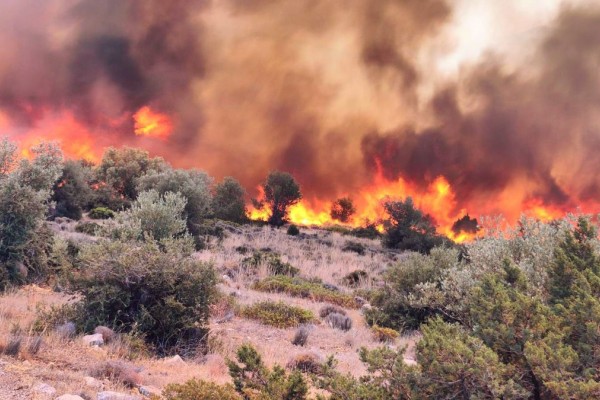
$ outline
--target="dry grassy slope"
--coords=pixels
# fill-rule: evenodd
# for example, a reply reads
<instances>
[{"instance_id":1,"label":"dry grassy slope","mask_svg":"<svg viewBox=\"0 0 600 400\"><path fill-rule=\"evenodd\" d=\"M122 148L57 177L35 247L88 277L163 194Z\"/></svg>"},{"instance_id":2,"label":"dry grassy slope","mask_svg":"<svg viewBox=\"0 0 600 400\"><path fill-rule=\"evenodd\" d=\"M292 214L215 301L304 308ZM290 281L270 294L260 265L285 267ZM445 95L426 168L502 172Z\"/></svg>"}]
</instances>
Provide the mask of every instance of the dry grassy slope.
<instances>
[{"instance_id":1,"label":"dry grassy slope","mask_svg":"<svg viewBox=\"0 0 600 400\"><path fill-rule=\"evenodd\" d=\"M227 322L217 323L222 315L216 315L211 321L213 352L201 360L173 363L152 358L134 360L143 384L161 387L172 382L182 382L193 377L219 382L229 382L225 359L232 356L240 344L249 342L258 348L267 364L285 365L296 354L313 352L323 359L330 355L335 355L341 371L359 375L365 371L358 358L358 349L363 346L372 347L379 345L373 339L360 310L346 310L354 323L349 333L335 330L324 324L314 325L305 348L290 344L296 329L278 329L236 316ZM236 250L243 246L250 250L268 248L280 254L283 260L300 269L303 276L320 278L345 290L341 279L353 270L364 269L376 279L395 256L382 250L378 241L352 238L354 242L361 242L368 250L365 255L341 251L349 238L336 233L305 229L300 237L287 236L284 229L276 230L266 227L245 227L239 232L230 234L220 243L213 243L210 249L195 254L198 259L213 262L220 274L237 269L245 255ZM23 351L19 358L0 356L0 399L33 398L32 386L40 382L48 383L57 388L57 395L65 393L78 393L95 398L96 388L85 387L84 377L105 360L119 359L125 353L117 344L98 350L84 347L79 340L64 342L51 334L44 337L44 344L38 354L30 355ZM68 300L65 296L37 287L30 287L0 297L0 340L7 340L12 326L17 323L25 330L35 317L35 309L41 304L61 304ZM233 279L223 279L219 286L224 293L234 293L239 304L248 304L264 300L279 300L309 309L317 315L320 308L325 304L278 294L260 293L249 288L253 282L268 275L264 266L252 274L241 272L234 275ZM73 223L57 223L53 228L66 237L74 239L86 239L84 234L74 234ZM394 345L408 346L407 359L412 361L416 338L404 337ZM127 392L126 388L116 382L104 381L103 389ZM363 282L363 286L371 286L372 282Z\"/></svg>"}]
</instances>

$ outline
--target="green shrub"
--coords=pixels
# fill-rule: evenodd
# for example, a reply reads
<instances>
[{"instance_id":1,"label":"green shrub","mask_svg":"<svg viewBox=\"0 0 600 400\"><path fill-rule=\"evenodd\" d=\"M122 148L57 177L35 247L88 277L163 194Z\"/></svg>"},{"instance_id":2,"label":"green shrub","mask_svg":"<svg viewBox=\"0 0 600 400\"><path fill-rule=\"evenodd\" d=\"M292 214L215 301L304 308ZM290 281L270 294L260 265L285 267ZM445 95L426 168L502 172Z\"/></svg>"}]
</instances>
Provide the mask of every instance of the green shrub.
<instances>
[{"instance_id":1,"label":"green shrub","mask_svg":"<svg viewBox=\"0 0 600 400\"><path fill-rule=\"evenodd\" d=\"M100 225L97 223L89 221L81 221L76 224L75 229L76 232L83 233L94 237L100 228Z\"/></svg>"},{"instance_id":2,"label":"green shrub","mask_svg":"<svg viewBox=\"0 0 600 400\"><path fill-rule=\"evenodd\" d=\"M84 162L69 160L64 163L61 177L54 183L52 199L56 204L54 212L54 217L66 217L75 220L79 220L82 216L83 209L88 205L92 198L93 194L89 183L92 179L92 168Z\"/></svg>"},{"instance_id":3,"label":"green shrub","mask_svg":"<svg viewBox=\"0 0 600 400\"><path fill-rule=\"evenodd\" d=\"M190 256L190 243L186 241L171 241L159 243L153 240L139 241L116 241L102 240L83 248L80 255L82 274L75 284L82 297L83 317L82 325L85 331L90 331L99 325L105 325L121 332L138 332L162 353L178 346L193 344L205 335L204 325L208 320L210 304L216 296L216 278L212 266L197 261Z\"/></svg>"},{"instance_id":4,"label":"green shrub","mask_svg":"<svg viewBox=\"0 0 600 400\"><path fill-rule=\"evenodd\" d=\"M300 230L299 229L296 225L292 224L288 227L287 231L287 235L293 236L297 236L300 234Z\"/></svg>"},{"instance_id":5,"label":"green shrub","mask_svg":"<svg viewBox=\"0 0 600 400\"><path fill-rule=\"evenodd\" d=\"M88 215L90 218L95 219L109 219L114 218L115 214L114 211L108 208L104 207L97 207L90 210L90 211Z\"/></svg>"},{"instance_id":6,"label":"green shrub","mask_svg":"<svg viewBox=\"0 0 600 400\"><path fill-rule=\"evenodd\" d=\"M214 190L214 195L212 201L212 206L215 218L240 223L244 222L248 219L246 215L245 198L246 192L238 181L231 177L225 177L221 183L217 184Z\"/></svg>"},{"instance_id":7,"label":"green shrub","mask_svg":"<svg viewBox=\"0 0 600 400\"><path fill-rule=\"evenodd\" d=\"M238 394L233 386L229 385L218 385L212 382L203 381L203 380L192 379L182 384L168 384L163 391L163 395L166 400L241 400L244 398Z\"/></svg>"},{"instance_id":8,"label":"green shrub","mask_svg":"<svg viewBox=\"0 0 600 400\"><path fill-rule=\"evenodd\" d=\"M227 362L231 378L232 377L236 390L243 395L244 399L267 400L305 400L308 392L308 387L302 375L299 371L295 371L290 374L286 374L285 370L278 365L274 366L272 370L266 367L257 351L251 345L242 345L237 352L237 362L231 361Z\"/></svg>"},{"instance_id":9,"label":"green shrub","mask_svg":"<svg viewBox=\"0 0 600 400\"><path fill-rule=\"evenodd\" d=\"M253 289L265 292L270 292L285 293L295 297L309 298L315 301L330 303L344 307L355 308L360 308L353 296L327 288L321 283L313 282L297 277L293 277L278 275L265 278L264 280L257 282L252 286Z\"/></svg>"},{"instance_id":10,"label":"green shrub","mask_svg":"<svg viewBox=\"0 0 600 400\"><path fill-rule=\"evenodd\" d=\"M373 336L377 341L382 342L392 342L399 337L399 333L392 329L378 326L374 325L371 329Z\"/></svg>"},{"instance_id":11,"label":"green shrub","mask_svg":"<svg viewBox=\"0 0 600 400\"><path fill-rule=\"evenodd\" d=\"M382 236L381 232L377 229L377 225L374 223L367 223L365 226L352 229L349 234L358 238L373 239L378 239Z\"/></svg>"},{"instance_id":12,"label":"green shrub","mask_svg":"<svg viewBox=\"0 0 600 400\"><path fill-rule=\"evenodd\" d=\"M386 247L401 250L410 250L422 253L428 253L433 247L442 245L444 241L443 237L437 234L436 229L431 216L423 212L415 207L412 198L408 197L405 201L387 202L383 205L390 218L384 222L385 232L382 243Z\"/></svg>"},{"instance_id":13,"label":"green shrub","mask_svg":"<svg viewBox=\"0 0 600 400\"><path fill-rule=\"evenodd\" d=\"M274 275L284 275L295 276L300 272L298 268L294 267L290 264L282 261L279 255L269 250L261 250L253 252L252 256L246 257L242 260L242 265L256 270L261 265L266 265L270 273Z\"/></svg>"},{"instance_id":14,"label":"green shrub","mask_svg":"<svg viewBox=\"0 0 600 400\"><path fill-rule=\"evenodd\" d=\"M243 317L257 320L264 324L273 326L279 328L288 328L311 322L315 319L311 311L297 307L289 306L283 302L265 301L241 308L240 313Z\"/></svg>"},{"instance_id":15,"label":"green shrub","mask_svg":"<svg viewBox=\"0 0 600 400\"><path fill-rule=\"evenodd\" d=\"M299 202L302 197L300 187L293 177L289 173L277 171L271 171L263 185L265 197L264 201L269 205L271 212L268 223L275 226L282 226L287 220L287 215L289 207Z\"/></svg>"}]
</instances>

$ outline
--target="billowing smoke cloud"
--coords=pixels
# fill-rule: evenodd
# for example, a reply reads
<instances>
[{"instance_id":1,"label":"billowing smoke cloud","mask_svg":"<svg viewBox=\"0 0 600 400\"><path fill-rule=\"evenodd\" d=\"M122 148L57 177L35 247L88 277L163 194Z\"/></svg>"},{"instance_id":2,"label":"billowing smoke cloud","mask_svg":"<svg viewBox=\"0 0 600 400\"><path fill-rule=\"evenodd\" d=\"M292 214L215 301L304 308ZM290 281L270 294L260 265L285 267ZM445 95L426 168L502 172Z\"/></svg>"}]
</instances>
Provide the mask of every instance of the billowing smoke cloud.
<instances>
[{"instance_id":1,"label":"billowing smoke cloud","mask_svg":"<svg viewBox=\"0 0 600 400\"><path fill-rule=\"evenodd\" d=\"M499 55L465 69L425 98L422 87L440 83L424 55L453 16L452 7L445 0L219 0L145 1L123 0L7 0L0 2L0 127L16 138L33 133L41 135L67 113L80 133L66 135L72 141L85 138L100 153L102 145L140 145L180 166L204 168L216 176L235 175L248 187L255 187L270 169L292 172L302 184L305 197L327 199L352 193L370 182L379 171L388 179L402 178L424 188L441 175L447 179L458 199L456 207L478 212L504 211L534 200L564 208L596 198L600 193L597 175L600 141L597 106L600 99L600 48L600 10L566 9L547 31L538 50L522 69L508 68ZM167 142L134 136L132 115L144 105L172 117L175 130Z\"/></svg>"},{"instance_id":2,"label":"billowing smoke cloud","mask_svg":"<svg viewBox=\"0 0 600 400\"><path fill-rule=\"evenodd\" d=\"M600 130L598 126L600 91L600 77L598 67L600 60L600 30L600 11L564 10L556 24L543 41L534 62L518 71L506 72L499 60L488 61L475 66L463 74L459 82L450 84L435 95L429 107L434 120L429 128L418 130L408 125L385 132L371 132L363 138L362 144L366 165L373 169L381 168L388 179L406 178L418 184L424 184L441 175L448 179L460 200L459 205L475 204L481 209L494 209L485 203L507 191L525 203L537 199L544 203L561 207L572 206L599 195L600 181L597 174L598 164L596 155L600 150Z\"/></svg>"}]
</instances>

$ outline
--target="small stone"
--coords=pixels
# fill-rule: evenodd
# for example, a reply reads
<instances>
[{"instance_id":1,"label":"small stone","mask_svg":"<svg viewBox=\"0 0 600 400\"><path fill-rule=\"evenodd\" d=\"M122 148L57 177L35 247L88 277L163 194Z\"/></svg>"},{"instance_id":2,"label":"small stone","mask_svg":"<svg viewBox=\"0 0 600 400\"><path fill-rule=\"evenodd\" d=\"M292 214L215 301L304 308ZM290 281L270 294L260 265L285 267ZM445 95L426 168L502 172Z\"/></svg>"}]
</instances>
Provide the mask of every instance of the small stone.
<instances>
[{"instance_id":1,"label":"small stone","mask_svg":"<svg viewBox=\"0 0 600 400\"><path fill-rule=\"evenodd\" d=\"M100 346L104 344L104 340L102 334L98 333L97 334L87 335L82 338L83 342L89 346Z\"/></svg>"},{"instance_id":2,"label":"small stone","mask_svg":"<svg viewBox=\"0 0 600 400\"><path fill-rule=\"evenodd\" d=\"M155 396L160 397L162 394L162 390L158 388L151 386L140 386L138 389L140 393L144 396L148 397Z\"/></svg>"},{"instance_id":3,"label":"small stone","mask_svg":"<svg viewBox=\"0 0 600 400\"><path fill-rule=\"evenodd\" d=\"M56 393L56 389L53 387L45 383L37 383L39 384L34 385L33 390L35 392L45 396L50 397L54 396Z\"/></svg>"},{"instance_id":4,"label":"small stone","mask_svg":"<svg viewBox=\"0 0 600 400\"><path fill-rule=\"evenodd\" d=\"M64 394L64 395L58 397L54 400L84 400L83 398L77 395L68 394Z\"/></svg>"},{"instance_id":5,"label":"small stone","mask_svg":"<svg viewBox=\"0 0 600 400\"><path fill-rule=\"evenodd\" d=\"M110 391L105 391L97 393L97 400L143 400L138 396L134 396L126 394Z\"/></svg>"}]
</instances>

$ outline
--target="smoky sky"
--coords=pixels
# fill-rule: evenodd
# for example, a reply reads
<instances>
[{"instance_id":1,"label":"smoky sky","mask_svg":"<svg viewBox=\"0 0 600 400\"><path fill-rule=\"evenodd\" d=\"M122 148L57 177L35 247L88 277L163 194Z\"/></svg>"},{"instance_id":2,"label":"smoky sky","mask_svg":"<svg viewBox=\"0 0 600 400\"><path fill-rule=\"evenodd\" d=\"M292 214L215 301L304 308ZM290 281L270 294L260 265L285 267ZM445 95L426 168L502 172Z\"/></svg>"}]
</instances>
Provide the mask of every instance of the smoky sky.
<instances>
[{"instance_id":1,"label":"smoky sky","mask_svg":"<svg viewBox=\"0 0 600 400\"><path fill-rule=\"evenodd\" d=\"M442 81L423 60L424 49L437 41L454 14L452 3L441 0L272 0L183 0L178 2L119 0L4 0L0 5L0 111L9 121L8 133L25 134L48 115L68 111L91 132L97 146L139 145L179 166L204 168L217 177L233 175L252 190L272 169L289 171L299 180L306 196L327 199L348 195L371 183L379 170L389 181L401 178L424 188L441 175L449 181L459 201L457 207L489 208L490 200L514 189L523 202L533 199L565 208L600 196L598 177L600 141L598 106L600 102L600 9L565 7L551 25L545 28L525 64L517 65L491 52ZM134 136L132 116L143 105L171 116L176 130L167 142L156 142ZM426 97L420 89L436 81Z\"/></svg>"}]
</instances>

